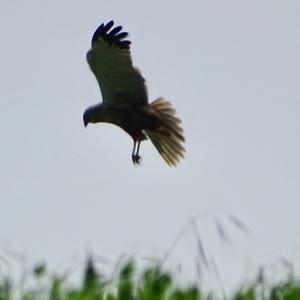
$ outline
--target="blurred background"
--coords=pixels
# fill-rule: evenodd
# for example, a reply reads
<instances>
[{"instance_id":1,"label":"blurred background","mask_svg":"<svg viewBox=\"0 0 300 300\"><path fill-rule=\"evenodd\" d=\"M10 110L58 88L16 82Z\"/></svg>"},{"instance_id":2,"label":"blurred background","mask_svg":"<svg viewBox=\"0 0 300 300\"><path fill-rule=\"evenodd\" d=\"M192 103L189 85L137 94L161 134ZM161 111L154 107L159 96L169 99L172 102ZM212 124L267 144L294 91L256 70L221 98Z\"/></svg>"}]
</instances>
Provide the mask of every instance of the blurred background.
<instances>
[{"instance_id":1,"label":"blurred background","mask_svg":"<svg viewBox=\"0 0 300 300\"><path fill-rule=\"evenodd\" d=\"M214 277L228 287L256 272L259 266L267 266L283 258L297 265L300 247L299 237L300 153L299 132L300 92L299 88L300 72L300 2L291 0L207 1L72 1L2 0L0 6L0 35L2 39L0 61L0 137L1 141L0 170L0 247L2 255L18 254L29 262L44 260L53 267L62 269L83 261L87 253L94 253L112 262L125 253L142 259L161 259L168 253L166 263L192 277L197 275L197 264L206 272L203 253L199 247L200 242L211 266L215 265ZM83 128L82 115L85 108L102 100L97 82L85 59L93 32L100 24L112 19L130 33L133 61L147 80L150 102L162 95L172 102L183 122L186 138L186 159L176 168L169 168L149 141L141 145L142 165L136 168L131 161L132 139L115 126L103 124ZM236 219L247 225L247 231Z\"/></svg>"}]
</instances>

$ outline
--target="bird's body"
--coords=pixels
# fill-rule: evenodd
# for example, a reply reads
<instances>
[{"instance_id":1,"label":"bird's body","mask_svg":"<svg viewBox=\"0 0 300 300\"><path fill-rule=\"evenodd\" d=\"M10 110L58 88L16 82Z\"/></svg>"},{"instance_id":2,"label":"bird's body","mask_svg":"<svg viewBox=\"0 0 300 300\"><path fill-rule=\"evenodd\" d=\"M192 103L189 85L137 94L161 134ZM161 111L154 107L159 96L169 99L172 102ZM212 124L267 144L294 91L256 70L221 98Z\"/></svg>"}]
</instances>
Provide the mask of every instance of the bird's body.
<instances>
[{"instance_id":1,"label":"bird's body","mask_svg":"<svg viewBox=\"0 0 300 300\"><path fill-rule=\"evenodd\" d=\"M132 140L141 141L147 139L147 137L143 130L156 130L159 126L159 121L155 115L148 113L147 109L141 108L123 108L105 107L105 105L99 104L90 108L89 108L91 116L91 123L105 122L114 124L120 127L130 135L134 139Z\"/></svg>"},{"instance_id":2,"label":"bird's body","mask_svg":"<svg viewBox=\"0 0 300 300\"><path fill-rule=\"evenodd\" d=\"M103 23L95 32L92 39L92 48L87 54L87 60L98 81L102 92L103 102L88 108L84 113L83 117L85 126L89 123L107 122L119 126L131 136L134 142L132 157L133 163L139 163L140 158L139 153L140 142L149 137L161 155L169 165L176 165L181 157L183 157L184 149L182 145L184 139L180 125L180 120L175 116L175 112L170 103L160 97L149 105L145 80L137 69L133 67L129 49L130 42L124 39L128 34L125 32L118 33L122 30L121 26L116 27L110 31L113 25L113 20L105 25Z\"/></svg>"}]
</instances>

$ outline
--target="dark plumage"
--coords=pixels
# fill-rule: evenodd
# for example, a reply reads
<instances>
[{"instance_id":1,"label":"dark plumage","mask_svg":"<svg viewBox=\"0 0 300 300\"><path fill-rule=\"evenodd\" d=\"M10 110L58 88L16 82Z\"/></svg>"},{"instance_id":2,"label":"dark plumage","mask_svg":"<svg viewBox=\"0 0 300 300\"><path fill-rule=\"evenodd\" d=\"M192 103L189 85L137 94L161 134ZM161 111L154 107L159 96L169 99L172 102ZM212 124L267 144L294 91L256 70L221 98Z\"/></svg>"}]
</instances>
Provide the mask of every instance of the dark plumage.
<instances>
[{"instance_id":1,"label":"dark plumage","mask_svg":"<svg viewBox=\"0 0 300 300\"><path fill-rule=\"evenodd\" d=\"M85 127L90 123L107 122L117 125L127 132L132 137L134 144L132 154L132 159L135 164L140 162L139 149L140 143L149 137L152 142L165 161L171 166L175 166L183 156L185 150L182 145L184 141L183 132L180 125L180 121L175 115L175 111L171 104L160 97L149 105L147 92L144 79L138 70L133 67L130 52L130 41L125 39L129 34L126 32L122 32L122 26L113 27L114 23L112 20L106 24L101 24L96 30L92 37L91 48L87 54L87 60L98 81L102 94L103 102L94 106L90 107L84 112L83 119Z\"/></svg>"}]
</instances>

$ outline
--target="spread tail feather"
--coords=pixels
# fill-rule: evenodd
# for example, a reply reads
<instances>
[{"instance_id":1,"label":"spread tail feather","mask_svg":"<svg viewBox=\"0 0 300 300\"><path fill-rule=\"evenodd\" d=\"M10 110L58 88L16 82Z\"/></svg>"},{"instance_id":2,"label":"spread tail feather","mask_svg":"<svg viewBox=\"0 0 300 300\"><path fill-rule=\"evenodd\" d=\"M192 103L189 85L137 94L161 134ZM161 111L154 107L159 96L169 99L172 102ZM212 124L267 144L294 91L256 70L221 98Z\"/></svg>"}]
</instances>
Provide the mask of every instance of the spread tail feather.
<instances>
[{"instance_id":1,"label":"spread tail feather","mask_svg":"<svg viewBox=\"0 0 300 300\"><path fill-rule=\"evenodd\" d=\"M179 162L184 156L185 149L182 144L186 141L183 135L183 131L180 125L181 120L175 116L175 110L168 101L162 98L158 98L158 99L151 103L149 107L149 112L155 115L160 121L160 125L156 131L149 130L145 130L148 136L160 154L169 166L176 166Z\"/></svg>"}]
</instances>

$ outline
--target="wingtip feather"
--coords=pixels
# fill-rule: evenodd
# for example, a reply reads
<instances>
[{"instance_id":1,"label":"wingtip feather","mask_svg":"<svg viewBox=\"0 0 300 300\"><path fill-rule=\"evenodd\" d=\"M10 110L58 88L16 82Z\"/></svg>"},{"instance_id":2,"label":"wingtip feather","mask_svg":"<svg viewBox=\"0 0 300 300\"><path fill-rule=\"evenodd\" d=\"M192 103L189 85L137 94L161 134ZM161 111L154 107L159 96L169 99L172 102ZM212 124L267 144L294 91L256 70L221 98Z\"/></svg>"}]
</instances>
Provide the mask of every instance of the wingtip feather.
<instances>
[{"instance_id":1,"label":"wingtip feather","mask_svg":"<svg viewBox=\"0 0 300 300\"><path fill-rule=\"evenodd\" d=\"M120 31L124 28L121 26L117 26L111 30L114 24L114 20L110 20L107 24L103 23L97 28L93 35L91 45L92 43L92 48L94 43L101 39L102 39L108 42L109 44L114 45L120 48L121 49L129 49L130 47L131 42L128 40L123 40L128 36L128 32L122 32Z\"/></svg>"}]
</instances>

